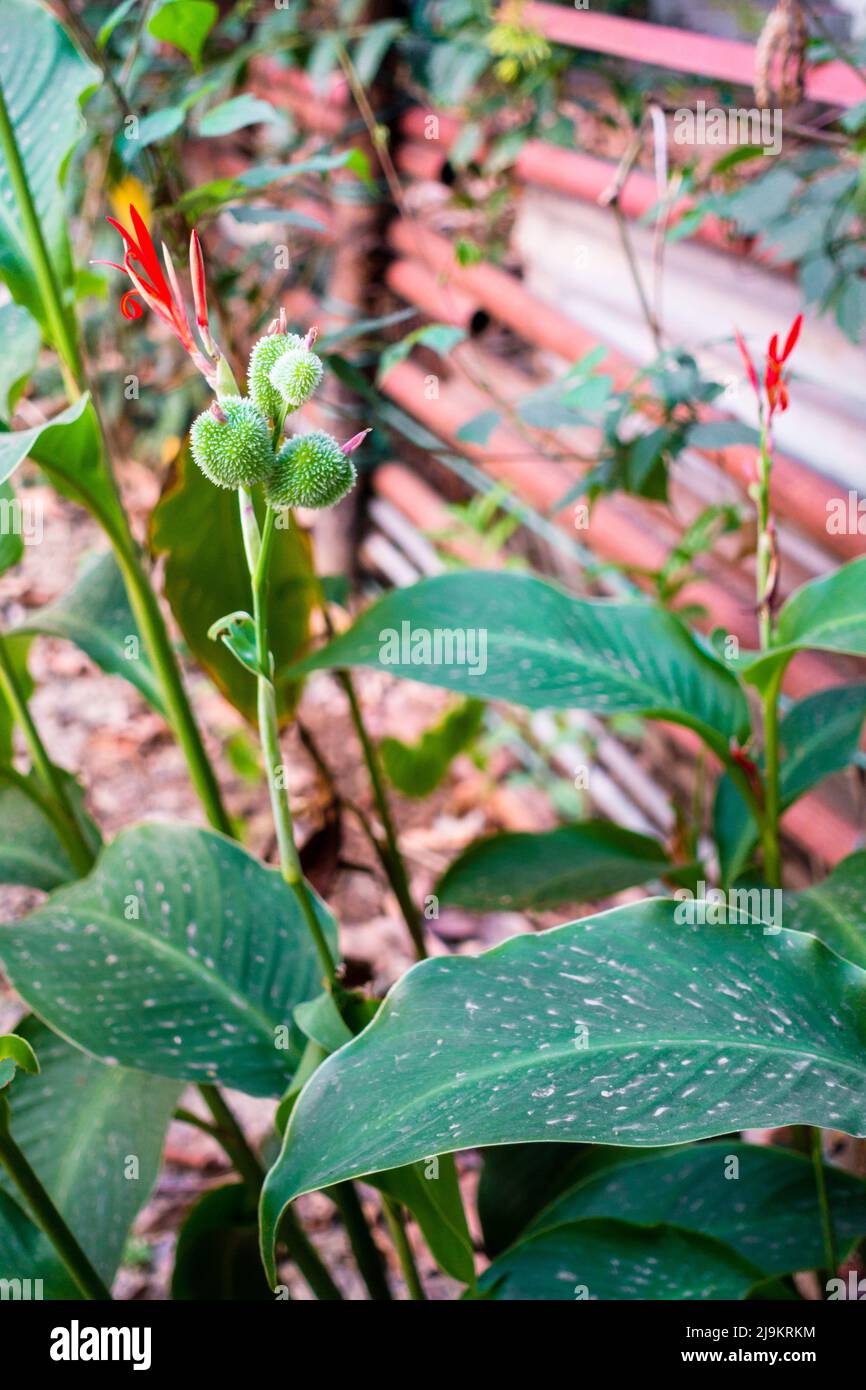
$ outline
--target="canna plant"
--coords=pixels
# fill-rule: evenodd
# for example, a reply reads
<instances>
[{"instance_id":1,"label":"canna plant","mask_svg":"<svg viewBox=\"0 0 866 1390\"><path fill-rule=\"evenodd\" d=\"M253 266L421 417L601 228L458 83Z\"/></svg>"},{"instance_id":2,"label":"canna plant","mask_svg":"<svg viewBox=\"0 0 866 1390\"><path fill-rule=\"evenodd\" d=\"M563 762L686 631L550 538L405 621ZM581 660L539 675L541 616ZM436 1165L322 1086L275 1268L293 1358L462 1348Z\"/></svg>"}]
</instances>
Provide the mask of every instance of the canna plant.
<instances>
[{"instance_id":1,"label":"canna plant","mask_svg":"<svg viewBox=\"0 0 866 1390\"><path fill-rule=\"evenodd\" d=\"M182 484L192 538L240 559L232 609L221 609L222 577L202 568L196 592L214 657L198 656L257 726L280 866L271 869L235 840L178 671L153 592L108 478L101 425L69 348L74 315L55 287L26 167L0 101L0 134L40 281L46 338L63 359L73 404L43 427L0 435L0 454L12 469L29 454L104 523L118 562L89 576L84 592L0 641L0 802L2 878L46 893L36 909L0 928L1 967L30 1012L0 1039L0 1278L42 1280L47 1297L108 1298L129 1228L155 1180L171 1116L205 1127L224 1147L238 1179L204 1194L178 1238L172 1290L176 1299L285 1297L284 1268L291 1262L317 1298L336 1301L343 1291L305 1228L296 1200L321 1190L333 1201L370 1298L395 1296L426 1297L417 1248L469 1299L795 1298L794 1272L817 1269L831 1298L842 1261L866 1233L866 1183L825 1163L822 1130L866 1137L866 853L852 854L817 888L786 889L779 818L808 789L854 760L866 709L866 684L839 686L786 706L781 681L796 653L813 649L866 658L866 560L857 560L777 601L778 562L771 506L774 416L789 406L787 370L802 325L769 345L763 378L742 346L762 425L755 474L757 650L744 652L723 633L707 640L661 602L585 598L527 572L456 570L384 595L339 634L299 516L335 504L352 489L363 431L342 444L327 432L285 433L326 376L314 331L296 335L281 310L251 349L246 379L238 379L212 328L200 238L189 238L194 331L170 253L161 260L139 209L121 223L124 318L156 314L183 347L213 396L192 425ZM545 833L491 836L471 844L440 877L430 907L556 909L645 885L664 891L470 956L428 956L423 916L413 901L384 773L350 672L359 666L426 683L484 703L660 721L717 769L710 847L694 832L689 855L603 820L578 821ZM302 873L281 739L301 681L325 668L337 672L360 743L381 828L368 829L420 960L381 999L348 986L335 914ZM172 721L213 827L146 821L104 844L71 773L51 762L31 708L25 644L32 630L70 634L108 670L121 671ZM275 1101L274 1142L257 1153L226 1103L222 1087ZM456 1154L482 1153L477 1204L485 1261L473 1245ZM178 492L159 504L170 592L177 531ZM791 1148L743 1143L739 1130L792 1126ZM139 622L149 659L125 670L118 648ZM326 639L313 651L295 609L319 607ZM198 1086L209 1120L180 1103L185 1086ZM3 536L2 567L20 560L20 545ZM28 767L13 759L12 723L27 749ZM357 1179L379 1195L362 1202Z\"/></svg>"}]
</instances>

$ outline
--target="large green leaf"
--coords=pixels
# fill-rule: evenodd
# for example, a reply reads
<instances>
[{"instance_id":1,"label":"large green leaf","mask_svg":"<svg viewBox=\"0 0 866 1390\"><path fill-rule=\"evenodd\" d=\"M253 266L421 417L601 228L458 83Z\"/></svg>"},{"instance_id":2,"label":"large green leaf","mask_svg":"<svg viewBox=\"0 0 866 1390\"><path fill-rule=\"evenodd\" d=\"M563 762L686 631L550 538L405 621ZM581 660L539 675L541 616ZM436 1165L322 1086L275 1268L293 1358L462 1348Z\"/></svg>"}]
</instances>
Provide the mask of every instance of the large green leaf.
<instances>
[{"instance_id":1,"label":"large green leaf","mask_svg":"<svg viewBox=\"0 0 866 1390\"><path fill-rule=\"evenodd\" d=\"M839 955L866 970L866 852L859 851L847 857L821 882L803 891L784 894L783 919L787 928L809 932L817 937Z\"/></svg>"},{"instance_id":2,"label":"large green leaf","mask_svg":"<svg viewBox=\"0 0 866 1390\"><path fill-rule=\"evenodd\" d=\"M153 515L151 540L155 551L165 552L165 592L177 622L192 652L226 697L253 724L256 720L256 682L222 643L208 638L208 630L217 619L235 611L248 611L251 603L249 574L241 536L237 493L214 487L198 469L185 448L178 460L175 474ZM315 599L310 549L306 536L293 524L290 529L277 529L272 550L269 598L269 618L279 711L284 718L292 712L298 689L297 681L286 673L305 648L309 633L310 608Z\"/></svg>"},{"instance_id":3,"label":"large green leaf","mask_svg":"<svg viewBox=\"0 0 866 1390\"><path fill-rule=\"evenodd\" d=\"M793 704L780 722L779 733L780 798L783 810L824 778L849 766L856 754L866 711L866 684L857 684L828 688ZM730 882L742 872L758 839L757 827L735 784L726 774L718 783L714 812L714 823L723 880Z\"/></svg>"},{"instance_id":4,"label":"large green leaf","mask_svg":"<svg viewBox=\"0 0 866 1390\"><path fill-rule=\"evenodd\" d=\"M762 1278L761 1271L722 1242L665 1224L648 1229L619 1220L587 1220L564 1224L527 1238L497 1258L479 1280L479 1294L499 1300L573 1301L586 1299L639 1300L671 1300L742 1299Z\"/></svg>"},{"instance_id":5,"label":"large green leaf","mask_svg":"<svg viewBox=\"0 0 866 1390\"><path fill-rule=\"evenodd\" d=\"M122 575L113 554L108 552L91 562L74 585L55 602L31 613L15 632L58 637L72 641L108 674L121 676L130 682L157 711L164 711L159 684L142 643L128 600Z\"/></svg>"},{"instance_id":6,"label":"large green leaf","mask_svg":"<svg viewBox=\"0 0 866 1390\"><path fill-rule=\"evenodd\" d=\"M0 956L18 993L59 1033L100 1060L192 1082L218 1081L256 1095L278 1095L287 1087L304 1041L291 1016L295 1005L319 992L321 970L297 902L277 872L266 868L239 846L216 833L179 824L145 824L123 833L108 847L87 879L62 889L22 921L0 929ZM320 921L333 936L333 919L319 906Z\"/></svg>"},{"instance_id":7,"label":"large green leaf","mask_svg":"<svg viewBox=\"0 0 866 1390\"><path fill-rule=\"evenodd\" d=\"M401 1165L434 1153L509 1142L565 1140L626 1145L665 1145L748 1127L804 1122L866 1135L866 972L841 959L808 934L753 924L681 924L684 904L653 898L537 935L517 937L478 957L427 960L414 967L394 986L366 1031L325 1061L305 1087L292 1114L279 1160L268 1176L263 1197L263 1249L270 1259L277 1220L286 1203L301 1193L353 1176Z\"/></svg>"},{"instance_id":8,"label":"large green leaf","mask_svg":"<svg viewBox=\"0 0 866 1390\"><path fill-rule=\"evenodd\" d=\"M503 833L474 841L449 867L434 890L444 904L453 904L476 911L541 909L565 903L597 899L669 873L672 865L661 843L608 822L592 820L538 833Z\"/></svg>"},{"instance_id":9,"label":"large green leaf","mask_svg":"<svg viewBox=\"0 0 866 1390\"><path fill-rule=\"evenodd\" d=\"M608 715L630 711L691 726L724 754L730 738L742 736L748 724L748 711L740 686L720 662L700 647L676 616L649 603L579 599L531 575L465 571L437 576L390 593L366 610L348 631L300 664L299 671L338 666L368 665L402 677L444 687L481 698L505 700L535 708L584 708Z\"/></svg>"},{"instance_id":10,"label":"large green leaf","mask_svg":"<svg viewBox=\"0 0 866 1390\"><path fill-rule=\"evenodd\" d=\"M52 14L31 0L4 0L0 10L0 80L39 223L60 282L71 300L72 274L61 180L68 155L85 130L79 109L84 95L101 81L97 70L82 58ZM7 283L15 300L26 307L45 329L47 318L5 160L0 162L0 278Z\"/></svg>"},{"instance_id":11,"label":"large green leaf","mask_svg":"<svg viewBox=\"0 0 866 1390\"><path fill-rule=\"evenodd\" d=\"M866 656L866 556L862 556L827 575L811 581L794 592L780 610L775 628L773 648L744 670L744 678L760 686L766 683L773 673L799 651L811 649Z\"/></svg>"},{"instance_id":12,"label":"large green leaf","mask_svg":"<svg viewBox=\"0 0 866 1390\"><path fill-rule=\"evenodd\" d=\"M18 1030L36 1050L42 1071L14 1089L11 1132L101 1276L109 1283L118 1268L130 1224L152 1189L158 1171L165 1132L180 1093L176 1083L152 1077L143 1085L141 1075L118 1066L106 1067L67 1044L36 1019L25 1019ZM36 1243L40 1263L51 1264L50 1247L40 1234ZM15 1191L1 1168L0 1182L10 1194Z\"/></svg>"},{"instance_id":13,"label":"large green leaf","mask_svg":"<svg viewBox=\"0 0 866 1390\"><path fill-rule=\"evenodd\" d=\"M585 1178L555 1200L530 1223L529 1234L586 1218L617 1217L646 1226L666 1222L724 1241L767 1274L778 1275L819 1267L825 1256L813 1165L808 1158L774 1146L745 1144L727 1139L681 1149L660 1151L633 1162L624 1162ZM826 1178L837 1240L842 1250L866 1232L866 1182L849 1174L827 1167Z\"/></svg>"}]
</instances>

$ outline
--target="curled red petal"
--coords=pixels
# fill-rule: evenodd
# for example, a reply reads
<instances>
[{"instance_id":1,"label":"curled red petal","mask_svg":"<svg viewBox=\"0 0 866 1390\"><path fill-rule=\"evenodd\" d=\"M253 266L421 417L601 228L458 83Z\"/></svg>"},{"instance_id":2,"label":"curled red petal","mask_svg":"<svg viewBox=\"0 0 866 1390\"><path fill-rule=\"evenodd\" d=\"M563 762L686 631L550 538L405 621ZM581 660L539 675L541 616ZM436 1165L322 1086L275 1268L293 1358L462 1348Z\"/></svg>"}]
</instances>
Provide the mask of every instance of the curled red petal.
<instances>
[{"instance_id":1,"label":"curled red petal","mask_svg":"<svg viewBox=\"0 0 866 1390\"><path fill-rule=\"evenodd\" d=\"M143 316L143 308L138 297L138 293L134 288L125 292L120 302L121 314L128 320L137 320Z\"/></svg>"}]
</instances>

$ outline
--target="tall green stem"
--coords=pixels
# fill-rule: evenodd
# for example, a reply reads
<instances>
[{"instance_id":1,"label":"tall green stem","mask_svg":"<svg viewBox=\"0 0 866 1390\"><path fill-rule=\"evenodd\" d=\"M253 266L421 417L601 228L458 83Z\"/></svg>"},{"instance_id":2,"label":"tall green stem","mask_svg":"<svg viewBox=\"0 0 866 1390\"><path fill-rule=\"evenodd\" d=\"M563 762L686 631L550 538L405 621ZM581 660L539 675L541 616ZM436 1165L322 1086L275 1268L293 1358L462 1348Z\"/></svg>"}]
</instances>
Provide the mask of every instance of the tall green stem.
<instances>
[{"instance_id":1,"label":"tall green stem","mask_svg":"<svg viewBox=\"0 0 866 1390\"><path fill-rule=\"evenodd\" d=\"M260 533L251 493L242 487L239 491L240 516L251 581L257 664L257 704L259 731L276 834L282 877L294 893L318 954L327 987L332 990L336 982L336 964L316 913L314 904L303 874L294 835L293 821L286 787L280 746L276 697L272 679L272 658L269 647L267 605L269 582L269 562L275 530L275 514L271 508L267 509L264 527Z\"/></svg>"},{"instance_id":2,"label":"tall green stem","mask_svg":"<svg viewBox=\"0 0 866 1390\"><path fill-rule=\"evenodd\" d=\"M59 770L50 759L31 713L8 650L5 637L0 634L0 686L12 712L25 737L35 770L56 811L53 821L56 832L77 874L82 876L88 873L93 864L94 856L84 834L66 784Z\"/></svg>"},{"instance_id":3,"label":"tall green stem","mask_svg":"<svg viewBox=\"0 0 866 1390\"><path fill-rule=\"evenodd\" d=\"M8 1100L0 1094L0 1161L24 1199L37 1224L53 1246L73 1281L84 1297L91 1300L111 1301L111 1293L72 1233L33 1169L11 1135L9 1128L10 1110Z\"/></svg>"},{"instance_id":4,"label":"tall green stem","mask_svg":"<svg viewBox=\"0 0 866 1390\"><path fill-rule=\"evenodd\" d=\"M349 673L343 670L338 676L349 703L352 719L367 768L375 801L385 836L384 854L380 852L380 857L398 901L399 907L411 937L418 959L426 959L427 951L418 913L412 898L404 861L400 850L393 818L384 785L378 755L367 730L354 684Z\"/></svg>"},{"instance_id":5,"label":"tall green stem","mask_svg":"<svg viewBox=\"0 0 866 1390\"><path fill-rule=\"evenodd\" d=\"M350 1182L343 1182L327 1190L338 1209L347 1233L357 1265L373 1301L390 1301L391 1297L382 1256L374 1241L363 1212L355 1186Z\"/></svg>"},{"instance_id":6,"label":"tall green stem","mask_svg":"<svg viewBox=\"0 0 866 1390\"><path fill-rule=\"evenodd\" d=\"M254 1203L258 1200L265 1174L262 1164L250 1146L235 1116L216 1086L205 1084L198 1088L214 1119L215 1127L208 1129L222 1146L246 1185ZM341 1301L342 1296L317 1251L289 1208L281 1222L280 1237L286 1246L290 1257L305 1279L317 1299L324 1301Z\"/></svg>"},{"instance_id":7,"label":"tall green stem","mask_svg":"<svg viewBox=\"0 0 866 1390\"><path fill-rule=\"evenodd\" d=\"M781 860L779 839L780 797L779 772L779 696L784 667L780 666L770 681L762 696L765 773L765 797L761 830L765 877L769 886L776 889L782 886Z\"/></svg>"},{"instance_id":8,"label":"tall green stem","mask_svg":"<svg viewBox=\"0 0 866 1390\"><path fill-rule=\"evenodd\" d=\"M390 1198L385 1197L383 1201L385 1216L393 1240L409 1295L411 1301L426 1301L426 1296L405 1229L400 1206Z\"/></svg>"},{"instance_id":9,"label":"tall green stem","mask_svg":"<svg viewBox=\"0 0 866 1390\"><path fill-rule=\"evenodd\" d=\"M811 1149L822 1227L825 1263L829 1277L835 1277L838 1269L838 1261L834 1229L827 1185L823 1154L822 1131L817 1127L811 1127Z\"/></svg>"}]
</instances>

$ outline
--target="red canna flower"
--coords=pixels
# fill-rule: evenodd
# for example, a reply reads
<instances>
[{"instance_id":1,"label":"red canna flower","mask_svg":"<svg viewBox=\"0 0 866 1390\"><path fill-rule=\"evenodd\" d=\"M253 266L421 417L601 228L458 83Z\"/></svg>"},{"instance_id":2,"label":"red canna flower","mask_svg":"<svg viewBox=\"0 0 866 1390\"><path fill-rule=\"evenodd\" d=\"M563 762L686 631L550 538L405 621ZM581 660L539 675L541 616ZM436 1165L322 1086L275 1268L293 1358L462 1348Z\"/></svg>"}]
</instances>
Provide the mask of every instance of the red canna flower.
<instances>
[{"instance_id":1,"label":"red canna flower","mask_svg":"<svg viewBox=\"0 0 866 1390\"><path fill-rule=\"evenodd\" d=\"M98 261L128 275L133 287L122 296L120 308L123 315L128 321L142 318L143 310L140 300L144 301L171 330L202 373L212 384L215 368L199 350L193 336L173 262L166 246L162 245L165 268L164 274L149 231L135 206L130 204L130 217L134 235L112 216L105 219L119 232L126 246L122 265L109 261ZM190 258L197 323L208 357L217 355L209 336L207 309L204 287L204 268L197 234L192 232Z\"/></svg>"},{"instance_id":2,"label":"red canna flower","mask_svg":"<svg viewBox=\"0 0 866 1390\"><path fill-rule=\"evenodd\" d=\"M780 355L778 348L778 335L774 334L768 346L766 367L764 383L771 417L777 409L783 413L788 407L789 401L787 383L783 373L783 366L790 356L798 340L802 325L803 317L801 313L795 319L788 334L783 350Z\"/></svg>"},{"instance_id":3,"label":"red canna flower","mask_svg":"<svg viewBox=\"0 0 866 1390\"><path fill-rule=\"evenodd\" d=\"M803 318L801 313L794 320L781 353L778 347L778 335L774 334L768 346L763 384L769 420L777 410L781 413L788 408L789 400L787 384L783 369L797 342L800 334ZM764 409L764 399L758 374L752 357L739 331L735 329L735 338L746 368L748 378L757 398L762 417Z\"/></svg>"}]
</instances>

